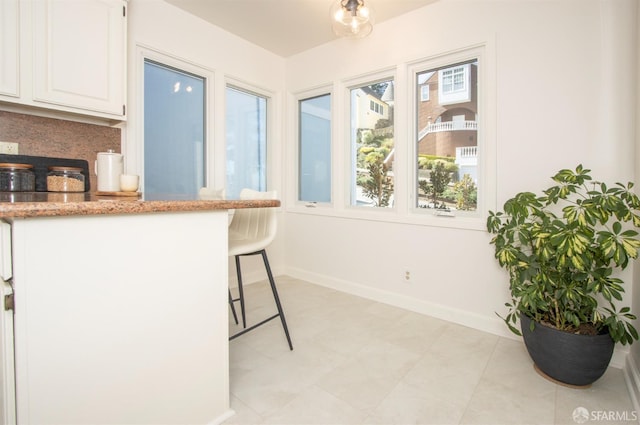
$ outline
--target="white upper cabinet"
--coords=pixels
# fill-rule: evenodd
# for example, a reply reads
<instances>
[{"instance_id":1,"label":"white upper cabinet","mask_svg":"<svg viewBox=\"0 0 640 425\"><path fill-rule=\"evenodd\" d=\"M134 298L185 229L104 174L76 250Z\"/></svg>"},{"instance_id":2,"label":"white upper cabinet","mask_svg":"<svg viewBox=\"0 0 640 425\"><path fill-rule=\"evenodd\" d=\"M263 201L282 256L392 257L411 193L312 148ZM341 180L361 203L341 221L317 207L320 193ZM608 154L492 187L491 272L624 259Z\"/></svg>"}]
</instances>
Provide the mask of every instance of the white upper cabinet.
<instances>
[{"instance_id":1,"label":"white upper cabinet","mask_svg":"<svg viewBox=\"0 0 640 425\"><path fill-rule=\"evenodd\" d=\"M34 3L34 87L34 100L66 106L77 107L91 111L123 116L124 97L126 9L122 0L39 0Z\"/></svg>"},{"instance_id":2,"label":"white upper cabinet","mask_svg":"<svg viewBox=\"0 0 640 425\"><path fill-rule=\"evenodd\" d=\"M2 0L0 8L0 20L3 24L0 34L3 63L0 67L0 100L35 107L119 120L125 120L126 80L126 0ZM14 68L19 70L13 84L11 72ZM12 82L17 93L10 92ZM14 100L10 96L18 96Z\"/></svg>"},{"instance_id":3,"label":"white upper cabinet","mask_svg":"<svg viewBox=\"0 0 640 425\"><path fill-rule=\"evenodd\" d=\"M19 0L2 0L0 3L0 28L2 28L0 35L0 95L19 97L19 26L18 22L19 18Z\"/></svg>"}]
</instances>

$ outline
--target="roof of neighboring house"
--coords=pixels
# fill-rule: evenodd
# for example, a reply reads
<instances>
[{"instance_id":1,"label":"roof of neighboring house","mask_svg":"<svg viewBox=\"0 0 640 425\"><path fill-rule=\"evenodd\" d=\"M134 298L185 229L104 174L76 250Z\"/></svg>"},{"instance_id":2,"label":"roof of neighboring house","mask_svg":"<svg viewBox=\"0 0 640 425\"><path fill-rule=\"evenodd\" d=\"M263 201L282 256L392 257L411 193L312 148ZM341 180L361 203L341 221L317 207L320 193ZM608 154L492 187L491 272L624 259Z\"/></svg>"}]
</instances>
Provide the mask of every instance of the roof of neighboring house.
<instances>
[{"instance_id":1,"label":"roof of neighboring house","mask_svg":"<svg viewBox=\"0 0 640 425\"><path fill-rule=\"evenodd\" d=\"M393 82L390 82L385 89L381 97L381 100L387 103L393 103L394 99L394 86Z\"/></svg>"},{"instance_id":2,"label":"roof of neighboring house","mask_svg":"<svg viewBox=\"0 0 640 425\"><path fill-rule=\"evenodd\" d=\"M376 99L381 100L381 96L376 92L373 90L368 86L364 86L359 88L366 94L375 97Z\"/></svg>"}]
</instances>

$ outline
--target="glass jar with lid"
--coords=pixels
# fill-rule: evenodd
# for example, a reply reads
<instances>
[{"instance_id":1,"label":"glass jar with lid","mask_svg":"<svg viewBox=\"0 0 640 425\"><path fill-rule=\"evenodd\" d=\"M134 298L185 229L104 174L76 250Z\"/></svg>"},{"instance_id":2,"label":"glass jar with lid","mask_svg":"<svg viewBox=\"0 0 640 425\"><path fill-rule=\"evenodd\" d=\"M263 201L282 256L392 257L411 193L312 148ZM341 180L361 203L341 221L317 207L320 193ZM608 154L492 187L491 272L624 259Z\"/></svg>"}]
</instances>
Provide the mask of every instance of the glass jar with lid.
<instances>
[{"instance_id":1,"label":"glass jar with lid","mask_svg":"<svg viewBox=\"0 0 640 425\"><path fill-rule=\"evenodd\" d=\"M29 164L9 163L0 163L0 191L7 192L24 192L35 191L35 175L33 171L33 165Z\"/></svg>"},{"instance_id":2,"label":"glass jar with lid","mask_svg":"<svg viewBox=\"0 0 640 425\"><path fill-rule=\"evenodd\" d=\"M52 166L48 168L47 181L47 190L50 192L84 192L85 188L85 176L81 173L82 169L77 167L57 166Z\"/></svg>"}]
</instances>

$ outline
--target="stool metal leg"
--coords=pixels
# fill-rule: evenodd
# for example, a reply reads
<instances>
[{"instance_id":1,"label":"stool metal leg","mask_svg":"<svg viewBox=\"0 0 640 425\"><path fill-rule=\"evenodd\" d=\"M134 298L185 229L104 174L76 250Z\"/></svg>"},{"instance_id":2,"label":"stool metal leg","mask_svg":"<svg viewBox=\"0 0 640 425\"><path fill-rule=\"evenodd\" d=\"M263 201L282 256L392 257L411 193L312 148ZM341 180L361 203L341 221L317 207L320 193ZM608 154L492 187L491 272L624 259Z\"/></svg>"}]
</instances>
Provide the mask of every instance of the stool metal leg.
<instances>
[{"instance_id":1,"label":"stool metal leg","mask_svg":"<svg viewBox=\"0 0 640 425\"><path fill-rule=\"evenodd\" d=\"M259 251L247 254L241 254L235 257L238 276L238 282L240 294L239 298L241 305L243 320L243 325L245 329L229 337L230 341L262 325L279 316L285 333L290 350L293 350L293 346L291 340L284 313L277 290L274 278L271 271L266 252L264 249ZM254 325L246 329L245 321L244 300L239 256L245 256L256 255L261 253L265 267L276 305L278 313L273 315Z\"/></svg>"},{"instance_id":2,"label":"stool metal leg","mask_svg":"<svg viewBox=\"0 0 640 425\"><path fill-rule=\"evenodd\" d=\"M243 286L241 273L240 256L236 255L235 257L236 269L238 281L239 299L241 307L241 312L243 328L246 328L246 319L245 306L243 290Z\"/></svg>"},{"instance_id":3,"label":"stool metal leg","mask_svg":"<svg viewBox=\"0 0 640 425\"><path fill-rule=\"evenodd\" d=\"M238 324L239 323L234 304L234 300L232 297L230 289L229 288L228 293L229 300L228 300L232 313L235 323L236 324Z\"/></svg>"},{"instance_id":4,"label":"stool metal leg","mask_svg":"<svg viewBox=\"0 0 640 425\"><path fill-rule=\"evenodd\" d=\"M261 252L262 256L268 276L270 284L273 294L277 308L281 321L288 343L291 351L293 348L284 313L281 304L276 287L274 278L271 271L266 252L267 251L263 249Z\"/></svg>"}]
</instances>

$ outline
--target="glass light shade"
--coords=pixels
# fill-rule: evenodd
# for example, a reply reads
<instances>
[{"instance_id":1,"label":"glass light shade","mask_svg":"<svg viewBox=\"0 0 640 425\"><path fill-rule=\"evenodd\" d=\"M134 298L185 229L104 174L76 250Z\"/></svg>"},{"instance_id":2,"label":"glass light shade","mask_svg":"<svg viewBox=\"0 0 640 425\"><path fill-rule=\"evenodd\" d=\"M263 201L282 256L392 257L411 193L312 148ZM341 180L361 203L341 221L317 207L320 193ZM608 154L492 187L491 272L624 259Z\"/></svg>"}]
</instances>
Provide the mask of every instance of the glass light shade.
<instances>
[{"instance_id":1,"label":"glass light shade","mask_svg":"<svg viewBox=\"0 0 640 425\"><path fill-rule=\"evenodd\" d=\"M335 34L342 37L359 38L365 37L371 33L373 28L373 18L371 8L365 5L363 0L336 0L333 4L331 8L332 28Z\"/></svg>"}]
</instances>

